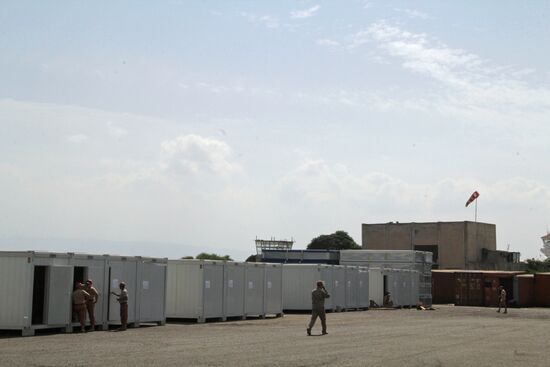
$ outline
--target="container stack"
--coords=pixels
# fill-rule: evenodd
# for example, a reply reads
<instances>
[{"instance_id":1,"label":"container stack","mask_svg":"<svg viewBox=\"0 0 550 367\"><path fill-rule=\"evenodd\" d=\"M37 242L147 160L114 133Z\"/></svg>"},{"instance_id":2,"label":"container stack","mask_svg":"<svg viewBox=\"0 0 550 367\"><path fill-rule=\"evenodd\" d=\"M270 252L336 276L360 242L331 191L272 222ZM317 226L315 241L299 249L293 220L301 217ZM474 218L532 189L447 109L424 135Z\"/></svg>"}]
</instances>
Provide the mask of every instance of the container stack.
<instances>
[{"instance_id":1,"label":"container stack","mask_svg":"<svg viewBox=\"0 0 550 367\"><path fill-rule=\"evenodd\" d=\"M428 306L432 305L431 281L432 254L428 252L405 250L342 250L340 253L340 265L355 265L373 268L415 271L417 273L398 273L394 275L387 271L386 276L392 276L392 282L399 280L401 285L406 284L414 284L415 290L409 289L405 291L402 289L390 289L395 287L387 282L388 288L384 291L390 291L395 299L397 296L400 304L407 306L413 306L419 301ZM418 275L418 282L412 282L412 279L416 279Z\"/></svg>"},{"instance_id":2,"label":"container stack","mask_svg":"<svg viewBox=\"0 0 550 367\"><path fill-rule=\"evenodd\" d=\"M100 329L106 329L110 325L120 324L119 306L111 291L119 292L119 282L124 282L129 295L128 325L136 327L143 323L156 323L160 325L165 323L166 279L166 269L167 259L62 253L38 252L27 252L0 252L0 294L10 296L0 298L0 329L21 330L23 335L33 335L36 330L58 328L70 332L78 323L74 322L72 312L72 294L75 284L91 279L100 296L95 308L96 326Z\"/></svg>"},{"instance_id":3,"label":"container stack","mask_svg":"<svg viewBox=\"0 0 550 367\"><path fill-rule=\"evenodd\" d=\"M168 265L168 281L167 318L193 319L200 323L210 319L225 320L229 318L264 317L268 315L281 316L283 307L282 300L283 287L282 270L282 264L248 263L204 260L169 260Z\"/></svg>"}]
</instances>

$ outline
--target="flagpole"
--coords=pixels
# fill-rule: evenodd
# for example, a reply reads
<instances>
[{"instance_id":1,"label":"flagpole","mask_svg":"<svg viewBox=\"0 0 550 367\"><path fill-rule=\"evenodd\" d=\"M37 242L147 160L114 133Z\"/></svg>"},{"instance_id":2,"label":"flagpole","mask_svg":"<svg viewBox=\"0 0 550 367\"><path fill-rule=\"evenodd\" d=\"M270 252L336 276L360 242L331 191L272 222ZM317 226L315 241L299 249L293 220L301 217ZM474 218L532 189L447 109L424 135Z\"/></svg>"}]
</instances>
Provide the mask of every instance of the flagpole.
<instances>
[{"instance_id":1,"label":"flagpole","mask_svg":"<svg viewBox=\"0 0 550 367\"><path fill-rule=\"evenodd\" d=\"M475 221L477 224L477 205L478 199L476 199L475 202Z\"/></svg>"}]
</instances>

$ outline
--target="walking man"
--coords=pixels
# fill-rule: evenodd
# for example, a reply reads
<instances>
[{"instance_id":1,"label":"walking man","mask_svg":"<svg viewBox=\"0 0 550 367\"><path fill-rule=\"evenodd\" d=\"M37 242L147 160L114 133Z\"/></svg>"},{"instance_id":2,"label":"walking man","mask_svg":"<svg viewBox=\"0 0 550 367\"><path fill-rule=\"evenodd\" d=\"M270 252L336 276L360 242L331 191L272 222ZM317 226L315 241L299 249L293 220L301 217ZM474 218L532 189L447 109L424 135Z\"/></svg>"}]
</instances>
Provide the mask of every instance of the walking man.
<instances>
[{"instance_id":1,"label":"walking man","mask_svg":"<svg viewBox=\"0 0 550 367\"><path fill-rule=\"evenodd\" d=\"M91 279L88 279L85 284L84 290L92 297L86 302L86 306L91 326L90 332L95 330L95 304L97 303L99 296L99 292L95 288Z\"/></svg>"},{"instance_id":2,"label":"walking man","mask_svg":"<svg viewBox=\"0 0 550 367\"><path fill-rule=\"evenodd\" d=\"M73 309L77 316L81 327L81 332L85 332L86 305L87 301L92 298L83 288L83 283L77 283L74 291L72 295Z\"/></svg>"},{"instance_id":3,"label":"walking man","mask_svg":"<svg viewBox=\"0 0 550 367\"><path fill-rule=\"evenodd\" d=\"M116 296L118 301L120 305L120 312L121 326L120 331L124 331L127 329L128 311L128 293L124 282L120 282L119 286L120 290L120 295L114 292L110 292Z\"/></svg>"},{"instance_id":4,"label":"walking man","mask_svg":"<svg viewBox=\"0 0 550 367\"><path fill-rule=\"evenodd\" d=\"M505 290L503 286L502 285L498 288L499 294L499 306L497 312L501 313L500 312L501 308L504 307L504 312L506 315L507 311L507 302L506 297L507 295Z\"/></svg>"},{"instance_id":5,"label":"walking man","mask_svg":"<svg viewBox=\"0 0 550 367\"><path fill-rule=\"evenodd\" d=\"M321 321L322 329L322 336L327 334L326 320L325 307L325 299L330 297L330 296L324 286L324 283L321 281L317 281L317 287L312 292L312 313L310 322L307 329L307 335L311 335L311 331L316 321L317 317L319 317Z\"/></svg>"}]
</instances>

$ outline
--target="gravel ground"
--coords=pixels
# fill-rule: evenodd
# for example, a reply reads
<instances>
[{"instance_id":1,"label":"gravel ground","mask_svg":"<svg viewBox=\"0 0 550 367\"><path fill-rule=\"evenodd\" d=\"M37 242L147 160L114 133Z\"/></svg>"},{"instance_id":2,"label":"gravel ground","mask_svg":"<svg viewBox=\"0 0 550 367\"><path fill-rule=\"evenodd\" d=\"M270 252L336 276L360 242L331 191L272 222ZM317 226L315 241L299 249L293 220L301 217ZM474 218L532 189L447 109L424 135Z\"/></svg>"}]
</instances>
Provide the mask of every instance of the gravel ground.
<instances>
[{"instance_id":1,"label":"gravel ground","mask_svg":"<svg viewBox=\"0 0 550 367\"><path fill-rule=\"evenodd\" d=\"M305 327L309 316L305 314L287 314L284 318L199 324L170 323L160 327L144 327L123 332L97 332L82 334L51 334L25 338L0 334L0 366L228 366L232 367L249 366L451 366L550 366L548 355L550 344L548 333L550 322L550 309L511 309L508 315L499 314L489 308L437 306L435 311L397 310L377 310L328 314L328 336L306 336ZM320 334L320 325L315 325L314 334Z\"/></svg>"}]
</instances>

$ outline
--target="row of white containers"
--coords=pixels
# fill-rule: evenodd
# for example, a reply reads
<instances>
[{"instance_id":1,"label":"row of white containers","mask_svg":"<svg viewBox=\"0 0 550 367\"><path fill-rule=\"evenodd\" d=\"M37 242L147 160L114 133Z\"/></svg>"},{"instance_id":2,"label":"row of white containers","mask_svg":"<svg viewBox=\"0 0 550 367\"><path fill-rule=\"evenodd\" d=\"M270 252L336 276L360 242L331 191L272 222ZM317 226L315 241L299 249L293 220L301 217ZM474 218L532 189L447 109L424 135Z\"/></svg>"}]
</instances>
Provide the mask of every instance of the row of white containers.
<instances>
[{"instance_id":1,"label":"row of white containers","mask_svg":"<svg viewBox=\"0 0 550 367\"><path fill-rule=\"evenodd\" d=\"M75 283L91 279L100 296L95 308L96 325L101 329L106 329L110 325L120 324L119 306L116 297L110 295L111 291L119 291L119 282L124 281L129 294L129 309L128 322L133 326L137 326L141 323L155 322L163 325L165 321L166 271L167 259L83 254L38 252L0 252L0 329L21 330L23 335L33 335L37 329L62 328L69 332L78 324L72 320L72 293Z\"/></svg>"},{"instance_id":2,"label":"row of white containers","mask_svg":"<svg viewBox=\"0 0 550 367\"><path fill-rule=\"evenodd\" d=\"M288 310L311 310L311 292L315 287L317 281L323 281L327 290L331 297L325 301L325 309L335 311L354 309L364 309L370 307L371 300L382 307L384 292L390 292L395 306L399 307L414 306L418 302L419 286L419 273L411 270L370 268L354 266L311 264L284 264L283 269L283 309Z\"/></svg>"},{"instance_id":3,"label":"row of white containers","mask_svg":"<svg viewBox=\"0 0 550 367\"><path fill-rule=\"evenodd\" d=\"M244 318L252 316L263 317L270 315L281 316L283 312L282 295L282 265L278 264L191 260L168 260L167 287L168 293L166 314L168 318L194 319L198 322L203 322L207 319L220 319L224 320L229 317L235 317Z\"/></svg>"},{"instance_id":4,"label":"row of white containers","mask_svg":"<svg viewBox=\"0 0 550 367\"><path fill-rule=\"evenodd\" d=\"M364 266L369 268L396 269L415 271L418 273L418 300L427 305L431 305L431 281L432 253L428 252L411 250L342 250L340 253L340 265L347 265Z\"/></svg>"}]
</instances>

